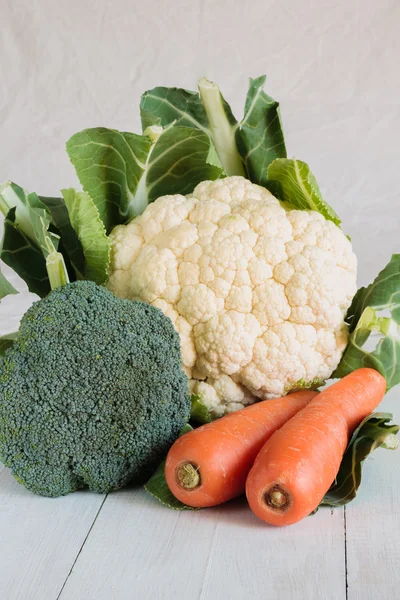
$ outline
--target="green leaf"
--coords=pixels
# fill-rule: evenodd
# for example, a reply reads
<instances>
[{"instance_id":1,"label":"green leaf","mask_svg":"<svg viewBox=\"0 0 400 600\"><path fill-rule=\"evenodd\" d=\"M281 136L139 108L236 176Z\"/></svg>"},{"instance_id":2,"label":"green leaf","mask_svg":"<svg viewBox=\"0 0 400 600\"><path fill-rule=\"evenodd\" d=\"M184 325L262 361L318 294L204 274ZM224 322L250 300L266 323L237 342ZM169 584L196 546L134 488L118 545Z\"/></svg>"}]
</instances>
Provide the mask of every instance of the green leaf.
<instances>
[{"instance_id":1,"label":"green leaf","mask_svg":"<svg viewBox=\"0 0 400 600\"><path fill-rule=\"evenodd\" d=\"M6 278L0 269L0 299L12 294L18 294L18 292Z\"/></svg>"},{"instance_id":2,"label":"green leaf","mask_svg":"<svg viewBox=\"0 0 400 600\"><path fill-rule=\"evenodd\" d=\"M346 320L349 324L350 328L350 332L354 330L362 314L367 307L371 307L377 310L389 310L397 323L400 323L400 254L394 254L389 262L369 286L360 288L354 297L346 316Z\"/></svg>"},{"instance_id":3,"label":"green leaf","mask_svg":"<svg viewBox=\"0 0 400 600\"><path fill-rule=\"evenodd\" d=\"M143 129L157 122L165 128L173 124L180 127L197 129L208 136L219 162L211 162L221 167L227 175L245 175L242 160L237 148L235 135L238 124L229 106L223 97L217 85L202 77L199 82L199 93L178 88L157 87L144 93L141 100L141 112Z\"/></svg>"},{"instance_id":4,"label":"green leaf","mask_svg":"<svg viewBox=\"0 0 400 600\"><path fill-rule=\"evenodd\" d=\"M383 446L390 449L396 449L398 445L398 440L396 436L400 428L398 425L388 423L392 419L392 415L388 413L373 413L365 418L354 432L342 460L340 468L335 481L321 502L322 505L341 506L353 500L356 495L361 482L362 470L362 465L367 456L378 447Z\"/></svg>"},{"instance_id":5,"label":"green leaf","mask_svg":"<svg viewBox=\"0 0 400 600\"><path fill-rule=\"evenodd\" d=\"M191 410L190 419L195 422L201 424L209 423L214 420L214 419L209 410L202 401L200 396L192 394L191 399Z\"/></svg>"},{"instance_id":6,"label":"green leaf","mask_svg":"<svg viewBox=\"0 0 400 600\"><path fill-rule=\"evenodd\" d=\"M84 279L85 263L85 257L83 251L82 245L78 237L71 224L67 208L64 199L59 197L47 197L39 196L40 201L42 202L50 214L52 223L60 237L59 249L68 260L73 269L73 273L76 279Z\"/></svg>"},{"instance_id":7,"label":"green leaf","mask_svg":"<svg viewBox=\"0 0 400 600\"><path fill-rule=\"evenodd\" d=\"M198 510L184 504L174 497L167 485L164 472L165 468L165 460L164 460L150 479L144 486L144 489L163 504L168 507L175 510ZM182 430L179 437L192 430L191 425L186 425Z\"/></svg>"},{"instance_id":8,"label":"green leaf","mask_svg":"<svg viewBox=\"0 0 400 600\"><path fill-rule=\"evenodd\" d=\"M1 254L3 261L16 271L26 282L30 291L44 297L52 289L68 282L69 280L63 257L58 251L59 236L49 230L51 219L46 207L35 193L29 194L19 186L12 182L8 182L0 187L0 209L6 216Z\"/></svg>"},{"instance_id":9,"label":"green leaf","mask_svg":"<svg viewBox=\"0 0 400 600\"><path fill-rule=\"evenodd\" d=\"M108 232L114 225L125 222L135 215L139 213L135 204L135 195L145 167L146 162L151 146L151 142L148 137L130 133L100 127L85 130L74 135L68 141L66 146L69 157L76 171L83 188L91 197Z\"/></svg>"},{"instance_id":10,"label":"green leaf","mask_svg":"<svg viewBox=\"0 0 400 600\"><path fill-rule=\"evenodd\" d=\"M219 178L223 173L221 168L208 162L211 152L211 141L204 132L194 129L182 127L169 127L165 129L153 124L146 132L144 136L102 128L89 129L74 135L67 144L67 150L83 187L92 199L106 228L107 234L117 223L124 223L143 212L147 205L161 195L178 193L185 194L192 191L200 181Z\"/></svg>"},{"instance_id":11,"label":"green leaf","mask_svg":"<svg viewBox=\"0 0 400 600\"><path fill-rule=\"evenodd\" d=\"M177 88L158 87L144 93L141 100L142 128L158 123L165 127L172 124L198 129L209 136L223 169L228 176L235 175L245 176L255 183L269 187L267 176L267 169L270 163L277 158L286 157L286 151L278 103L263 91L266 76L251 79L245 105L245 116L239 124L217 86L203 77L198 83L199 93Z\"/></svg>"},{"instance_id":12,"label":"green leaf","mask_svg":"<svg viewBox=\"0 0 400 600\"><path fill-rule=\"evenodd\" d=\"M386 378L387 390L400 383L400 254L393 255L389 263L378 275L372 284L365 288L361 288L355 296L346 317L351 332L348 344L338 367L332 377L340 378L360 367L371 367L380 372ZM370 348L370 337L374 332L379 340L374 348ZM378 311L386 311L390 316L380 316Z\"/></svg>"},{"instance_id":13,"label":"green leaf","mask_svg":"<svg viewBox=\"0 0 400 600\"><path fill-rule=\"evenodd\" d=\"M154 143L146 165L145 177L142 178L138 195L142 207L163 195L170 194L186 194L193 191L197 184L205 180L215 180L223 175L221 168L208 162L211 151L211 143L206 134L198 130L182 127L171 127L164 130Z\"/></svg>"},{"instance_id":14,"label":"green leaf","mask_svg":"<svg viewBox=\"0 0 400 600\"><path fill-rule=\"evenodd\" d=\"M85 260L84 274L85 278L93 281L98 284L104 283L107 278L110 258L110 241L106 234L105 228L100 218L99 213L91 197L85 192L78 192L71 188L62 191L72 227L76 233L82 246Z\"/></svg>"},{"instance_id":15,"label":"green leaf","mask_svg":"<svg viewBox=\"0 0 400 600\"><path fill-rule=\"evenodd\" d=\"M30 292L34 293L41 297L45 296L51 291L46 265L46 261L39 247L16 226L15 219L16 208L14 207L9 212L4 221L4 232L1 251L0 258L20 276L26 283Z\"/></svg>"},{"instance_id":16,"label":"green leaf","mask_svg":"<svg viewBox=\"0 0 400 600\"><path fill-rule=\"evenodd\" d=\"M208 134L208 120L200 95L196 92L178 88L156 87L153 89L145 92L141 98L140 107L143 131L148 127L152 125L160 125L165 128L173 123L177 126L193 128L199 129Z\"/></svg>"},{"instance_id":17,"label":"green leaf","mask_svg":"<svg viewBox=\"0 0 400 600\"><path fill-rule=\"evenodd\" d=\"M41 215L40 209L44 210L44 207L35 194L30 195L21 187L14 183L9 181L0 186L0 209L5 218L11 209L15 207L15 220L21 232L34 241L36 236L34 228L34 223ZM35 209L39 209L38 215L35 215Z\"/></svg>"},{"instance_id":18,"label":"green leaf","mask_svg":"<svg viewBox=\"0 0 400 600\"><path fill-rule=\"evenodd\" d=\"M143 132L144 131L149 127L156 126L161 126L161 119L150 112L143 109L140 109L141 120Z\"/></svg>"},{"instance_id":19,"label":"green leaf","mask_svg":"<svg viewBox=\"0 0 400 600\"><path fill-rule=\"evenodd\" d=\"M245 114L236 133L236 141L246 169L248 178L255 183L268 187L267 169L276 158L286 158L286 150L279 108L279 103L265 93L263 89L266 79L265 74L255 79L250 79L249 88L245 104Z\"/></svg>"},{"instance_id":20,"label":"green leaf","mask_svg":"<svg viewBox=\"0 0 400 600\"><path fill-rule=\"evenodd\" d=\"M287 202L291 208L303 210L313 210L322 214L327 220L331 220L339 227L341 221L335 212L323 199L317 183L307 164L296 159L278 158L269 165L267 172L268 180L274 185L274 192L280 200Z\"/></svg>"},{"instance_id":21,"label":"green leaf","mask_svg":"<svg viewBox=\"0 0 400 600\"><path fill-rule=\"evenodd\" d=\"M17 332L13 333L10 333L0 337L0 356L4 354L7 349L12 346L18 334L17 335Z\"/></svg>"}]
</instances>

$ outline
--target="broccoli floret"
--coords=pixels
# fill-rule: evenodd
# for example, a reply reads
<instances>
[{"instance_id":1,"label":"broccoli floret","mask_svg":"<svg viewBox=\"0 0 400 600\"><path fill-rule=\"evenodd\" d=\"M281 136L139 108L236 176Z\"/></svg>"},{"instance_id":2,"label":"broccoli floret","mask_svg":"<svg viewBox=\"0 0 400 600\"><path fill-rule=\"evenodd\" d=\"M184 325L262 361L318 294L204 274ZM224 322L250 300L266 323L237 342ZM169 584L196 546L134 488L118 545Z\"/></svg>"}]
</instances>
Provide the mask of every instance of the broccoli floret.
<instances>
[{"instance_id":1,"label":"broccoli floret","mask_svg":"<svg viewBox=\"0 0 400 600\"><path fill-rule=\"evenodd\" d=\"M79 281L56 289L29 309L23 317L17 339L0 363L0 458L12 471L17 480L35 493L55 497L84 488L103 493L117 489L129 482L140 483L148 479L168 450L189 418L190 402L187 378L182 369L179 337L169 319L158 309L142 302L118 299L106 289L88 281Z\"/></svg>"}]
</instances>

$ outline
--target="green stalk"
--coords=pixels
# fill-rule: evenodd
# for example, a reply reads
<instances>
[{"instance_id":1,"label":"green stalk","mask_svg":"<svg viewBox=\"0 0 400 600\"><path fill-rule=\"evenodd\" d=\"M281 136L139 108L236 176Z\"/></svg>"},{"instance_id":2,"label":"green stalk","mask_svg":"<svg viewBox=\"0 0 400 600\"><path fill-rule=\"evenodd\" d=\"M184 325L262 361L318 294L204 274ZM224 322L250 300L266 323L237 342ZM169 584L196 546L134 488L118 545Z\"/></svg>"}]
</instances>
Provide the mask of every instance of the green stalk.
<instances>
[{"instance_id":1,"label":"green stalk","mask_svg":"<svg viewBox=\"0 0 400 600\"><path fill-rule=\"evenodd\" d=\"M233 116L228 114L226 105L217 85L203 77L199 81L198 86L200 95L207 117L209 124L209 133L214 146L222 166L228 176L232 176L236 175L245 176L245 171L241 157L237 148L235 134L239 124L233 122Z\"/></svg>"},{"instance_id":2,"label":"green stalk","mask_svg":"<svg viewBox=\"0 0 400 600\"><path fill-rule=\"evenodd\" d=\"M51 289L53 290L69 283L69 279L63 256L62 254L56 251L52 251L54 252L49 253L46 259L46 266L50 284Z\"/></svg>"}]
</instances>

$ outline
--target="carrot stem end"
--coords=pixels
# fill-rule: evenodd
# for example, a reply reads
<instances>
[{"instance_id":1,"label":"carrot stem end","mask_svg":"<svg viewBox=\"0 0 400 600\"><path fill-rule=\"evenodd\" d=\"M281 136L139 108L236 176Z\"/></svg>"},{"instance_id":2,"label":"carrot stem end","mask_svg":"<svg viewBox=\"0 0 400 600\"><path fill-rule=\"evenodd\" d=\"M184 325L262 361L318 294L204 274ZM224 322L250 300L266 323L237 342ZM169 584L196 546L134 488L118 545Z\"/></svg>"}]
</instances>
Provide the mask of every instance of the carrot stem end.
<instances>
[{"instance_id":1,"label":"carrot stem end","mask_svg":"<svg viewBox=\"0 0 400 600\"><path fill-rule=\"evenodd\" d=\"M180 465L176 468L175 474L178 485L185 490L190 491L195 489L200 486L201 482L200 472L198 466L192 463L188 462Z\"/></svg>"},{"instance_id":2,"label":"carrot stem end","mask_svg":"<svg viewBox=\"0 0 400 600\"><path fill-rule=\"evenodd\" d=\"M275 485L266 492L264 498L267 505L271 509L283 512L283 511L287 510L290 504L290 496L279 484Z\"/></svg>"}]
</instances>

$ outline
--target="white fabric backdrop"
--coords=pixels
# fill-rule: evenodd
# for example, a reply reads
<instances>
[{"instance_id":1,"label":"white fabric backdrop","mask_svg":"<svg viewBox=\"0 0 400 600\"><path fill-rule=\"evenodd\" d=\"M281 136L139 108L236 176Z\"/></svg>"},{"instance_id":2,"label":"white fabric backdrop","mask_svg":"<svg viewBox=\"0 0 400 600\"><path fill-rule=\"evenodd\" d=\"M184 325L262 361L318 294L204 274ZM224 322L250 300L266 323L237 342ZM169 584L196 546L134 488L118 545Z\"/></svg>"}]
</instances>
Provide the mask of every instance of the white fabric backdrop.
<instances>
[{"instance_id":1,"label":"white fabric backdrop","mask_svg":"<svg viewBox=\"0 0 400 600\"><path fill-rule=\"evenodd\" d=\"M268 74L268 92L280 101L289 153L309 163L325 196L343 219L345 230L351 235L359 260L359 283L366 284L400 247L399 166L400 108L400 0L152 0L143 2L123 0L0 0L0 181L11 179L30 190L53 196L60 188L78 184L64 148L70 135L83 128L102 125L127 130L139 130L139 96L144 90L157 85L176 85L193 89L202 74L217 82L240 117L249 75ZM16 328L19 318L34 297L25 294L5 299L0 308L0 334Z\"/></svg>"}]
</instances>

